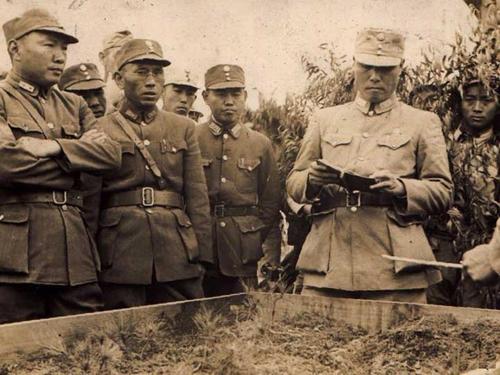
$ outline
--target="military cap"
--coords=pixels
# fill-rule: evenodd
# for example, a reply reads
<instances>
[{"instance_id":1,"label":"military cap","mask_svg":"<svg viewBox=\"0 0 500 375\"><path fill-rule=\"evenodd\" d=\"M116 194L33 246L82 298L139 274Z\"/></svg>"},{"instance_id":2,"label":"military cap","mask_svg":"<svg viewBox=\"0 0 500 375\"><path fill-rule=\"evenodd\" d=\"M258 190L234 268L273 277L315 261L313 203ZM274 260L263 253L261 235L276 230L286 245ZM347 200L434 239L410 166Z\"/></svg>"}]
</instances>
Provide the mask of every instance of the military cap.
<instances>
[{"instance_id":1,"label":"military cap","mask_svg":"<svg viewBox=\"0 0 500 375\"><path fill-rule=\"evenodd\" d=\"M239 66L235 65L224 64L220 64L212 67L205 73L205 89L244 88L245 86L245 77L243 69Z\"/></svg>"},{"instance_id":2,"label":"military cap","mask_svg":"<svg viewBox=\"0 0 500 375\"><path fill-rule=\"evenodd\" d=\"M65 69L59 81L58 85L61 90L71 91L88 90L92 90L101 88L105 86L105 84L99 73L97 66L91 63L83 63L81 64L77 64Z\"/></svg>"},{"instance_id":3,"label":"military cap","mask_svg":"<svg viewBox=\"0 0 500 375\"><path fill-rule=\"evenodd\" d=\"M402 62L404 55L404 37L399 33L392 30L372 28L368 28L361 31L357 36L355 47L355 52L354 57L356 61L366 65L377 66L397 66Z\"/></svg>"},{"instance_id":4,"label":"military cap","mask_svg":"<svg viewBox=\"0 0 500 375\"><path fill-rule=\"evenodd\" d=\"M199 90L199 86L197 81L197 77L188 70L175 68L173 67L169 67L166 72L165 77L165 86L172 84L191 87Z\"/></svg>"},{"instance_id":5,"label":"military cap","mask_svg":"<svg viewBox=\"0 0 500 375\"><path fill-rule=\"evenodd\" d=\"M159 43L153 40L147 39L132 39L124 44L117 53L115 58L116 64L116 69L120 70L125 64L138 61L147 60L154 61L163 66L168 66L171 62L163 58L163 52Z\"/></svg>"},{"instance_id":6,"label":"military cap","mask_svg":"<svg viewBox=\"0 0 500 375\"><path fill-rule=\"evenodd\" d=\"M56 18L51 15L48 11L41 9L32 9L27 11L20 16L10 20L3 24L3 30L7 43L13 40L16 40L29 33L36 31L48 32L57 34L65 39L69 43L77 43L78 39L65 31Z\"/></svg>"},{"instance_id":7,"label":"military cap","mask_svg":"<svg viewBox=\"0 0 500 375\"><path fill-rule=\"evenodd\" d=\"M127 42L133 39L132 33L128 30L123 30L121 31L115 32L107 36L103 39L103 43L102 50L103 52L109 49L114 48L118 48L122 46Z\"/></svg>"}]
</instances>

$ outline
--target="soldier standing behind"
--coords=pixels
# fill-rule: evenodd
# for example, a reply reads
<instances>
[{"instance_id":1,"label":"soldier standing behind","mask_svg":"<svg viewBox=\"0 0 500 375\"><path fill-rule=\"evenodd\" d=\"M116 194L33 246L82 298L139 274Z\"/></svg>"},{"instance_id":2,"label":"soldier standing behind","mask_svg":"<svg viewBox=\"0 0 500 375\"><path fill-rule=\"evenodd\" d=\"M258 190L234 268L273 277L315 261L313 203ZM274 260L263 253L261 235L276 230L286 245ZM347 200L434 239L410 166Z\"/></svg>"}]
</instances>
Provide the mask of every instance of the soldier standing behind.
<instances>
[{"instance_id":1,"label":"soldier standing behind","mask_svg":"<svg viewBox=\"0 0 500 375\"><path fill-rule=\"evenodd\" d=\"M104 95L104 90L105 84L98 71L96 65L89 63L83 63L74 65L66 69L63 73L58 84L60 89L78 95L84 99L96 118L104 116L106 109L106 99ZM83 198L83 210L85 219L94 238L97 231L97 224L99 213L101 186L101 177L85 173L81 175L82 184L81 187Z\"/></svg>"},{"instance_id":2,"label":"soldier standing behind","mask_svg":"<svg viewBox=\"0 0 500 375\"><path fill-rule=\"evenodd\" d=\"M203 269L199 262L211 263L211 235L208 196L201 163L200 151L195 136L194 123L185 117L159 110L156 106L164 85L163 68L171 63L164 59L160 45L154 40L133 39L125 44L116 56L117 68L114 79L125 95L117 110L98 121L110 137L122 145L123 160L122 167L115 173L104 177L98 243L102 264L101 283L106 308L119 308L203 297L202 281Z\"/></svg>"},{"instance_id":3,"label":"soldier standing behind","mask_svg":"<svg viewBox=\"0 0 500 375\"><path fill-rule=\"evenodd\" d=\"M164 91L162 96L163 100L163 110L175 113L182 116L188 116L191 109L196 98L196 93L199 88L197 84L193 79L192 74L186 70L178 71L180 70L173 70L168 72L166 77Z\"/></svg>"},{"instance_id":4,"label":"soldier standing behind","mask_svg":"<svg viewBox=\"0 0 500 375\"><path fill-rule=\"evenodd\" d=\"M248 287L255 288L257 284L257 263L263 255L262 245L272 226L277 224L279 217L280 192L278 173L271 143L267 137L244 126L241 122L247 96L244 73L241 67L234 65L216 65L208 70L205 75L205 89L203 96L212 113L211 121L200 125L195 129L202 154L211 207L216 265L208 269L204 282L205 295L212 296L242 292Z\"/></svg>"},{"instance_id":5,"label":"soldier standing behind","mask_svg":"<svg viewBox=\"0 0 500 375\"><path fill-rule=\"evenodd\" d=\"M120 166L120 146L95 127L95 118L83 99L78 96L56 90L52 86L58 82L65 66L67 45L79 41L68 34L47 11L34 9L5 23L3 27L13 67L0 89L0 189L0 323L38 318L96 311L102 304L101 291L97 283L98 254L81 214L82 198L78 188L80 172L102 173Z\"/></svg>"},{"instance_id":6,"label":"soldier standing behind","mask_svg":"<svg viewBox=\"0 0 500 375\"><path fill-rule=\"evenodd\" d=\"M436 115L415 109L398 101L395 92L403 61L403 36L390 30L368 29L359 34L356 42L354 68L357 95L355 100L347 104L320 110L313 117L304 139L296 162L287 180L287 191L296 202L314 202L312 228L304 244L297 266L304 274L303 294L416 302L426 302L425 288L441 279L438 271L408 263L396 262L382 258L381 254L428 260L435 259L421 225L427 215L445 212L450 205L452 186L441 123ZM346 190L339 174L318 163L318 159L322 159L343 169L375 180L366 191Z\"/></svg>"}]
</instances>

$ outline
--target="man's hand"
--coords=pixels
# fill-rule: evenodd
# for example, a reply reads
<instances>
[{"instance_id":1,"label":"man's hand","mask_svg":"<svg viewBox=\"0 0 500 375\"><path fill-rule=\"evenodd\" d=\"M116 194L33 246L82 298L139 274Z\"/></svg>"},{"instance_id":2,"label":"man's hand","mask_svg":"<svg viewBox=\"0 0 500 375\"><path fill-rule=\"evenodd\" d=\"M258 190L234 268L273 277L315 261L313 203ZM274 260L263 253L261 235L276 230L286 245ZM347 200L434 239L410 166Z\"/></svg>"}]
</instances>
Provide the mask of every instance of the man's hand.
<instances>
[{"instance_id":1,"label":"man's hand","mask_svg":"<svg viewBox=\"0 0 500 375\"><path fill-rule=\"evenodd\" d=\"M93 142L97 142L104 143L108 138L106 134L102 131L95 129L91 129L83 134L80 138L80 140Z\"/></svg>"},{"instance_id":2,"label":"man's hand","mask_svg":"<svg viewBox=\"0 0 500 375\"><path fill-rule=\"evenodd\" d=\"M398 176L395 175L386 170L382 170L374 173L369 177L374 179L378 182L370 186L370 189L379 192L387 193L396 197L401 197L405 195L406 191L403 183L399 180Z\"/></svg>"},{"instance_id":3,"label":"man's hand","mask_svg":"<svg viewBox=\"0 0 500 375\"><path fill-rule=\"evenodd\" d=\"M36 157L41 158L51 157L58 155L61 151L61 147L56 141L52 140L40 139L29 137L20 137L17 142L27 151Z\"/></svg>"},{"instance_id":4,"label":"man's hand","mask_svg":"<svg viewBox=\"0 0 500 375\"><path fill-rule=\"evenodd\" d=\"M332 184L340 184L340 178L339 174L331 171L327 166L321 165L314 161L309 168L308 180L309 184L313 187L321 187L325 185Z\"/></svg>"},{"instance_id":5,"label":"man's hand","mask_svg":"<svg viewBox=\"0 0 500 375\"><path fill-rule=\"evenodd\" d=\"M490 249L489 249L488 245L479 245L473 249L464 253L462 263L464 266L471 279L488 284L494 282L498 276L491 266L490 262L489 253Z\"/></svg>"}]
</instances>

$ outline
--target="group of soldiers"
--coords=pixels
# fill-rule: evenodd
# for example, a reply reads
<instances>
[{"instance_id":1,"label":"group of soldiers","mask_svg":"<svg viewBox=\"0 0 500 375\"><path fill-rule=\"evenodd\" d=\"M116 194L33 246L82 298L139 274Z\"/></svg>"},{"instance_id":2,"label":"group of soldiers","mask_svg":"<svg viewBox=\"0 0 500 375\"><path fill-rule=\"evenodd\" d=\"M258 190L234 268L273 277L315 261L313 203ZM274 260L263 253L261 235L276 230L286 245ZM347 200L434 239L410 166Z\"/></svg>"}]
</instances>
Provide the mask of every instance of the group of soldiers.
<instances>
[{"instance_id":1,"label":"group of soldiers","mask_svg":"<svg viewBox=\"0 0 500 375\"><path fill-rule=\"evenodd\" d=\"M284 199L271 140L242 123L247 98L244 69L234 64L217 64L206 71L202 97L212 112L207 122L195 124L201 114L192 110L199 87L188 71L170 67L157 40L134 38L129 31L118 32L106 39L99 57L104 69L103 77L94 63L80 63L65 69L67 45L79 42L46 10L33 9L3 24L12 68L0 86L0 323L237 293L258 287L257 266L265 258L278 265L281 243L270 238L279 234L280 207ZM425 302L427 287L442 280L439 270L384 258L381 254L435 260L422 224L427 216L446 212L452 203L453 185L439 117L403 104L394 95L404 59L403 36L390 30L366 29L358 35L354 60L357 96L350 104L319 110L311 121L294 167L287 180L287 200L298 215L306 216L311 223L297 265L303 280L303 294ZM374 180L367 191L349 190L338 172L334 172L318 159ZM475 89L471 102L482 103L486 94ZM485 117L480 110L471 117L475 124Z\"/></svg>"}]
</instances>

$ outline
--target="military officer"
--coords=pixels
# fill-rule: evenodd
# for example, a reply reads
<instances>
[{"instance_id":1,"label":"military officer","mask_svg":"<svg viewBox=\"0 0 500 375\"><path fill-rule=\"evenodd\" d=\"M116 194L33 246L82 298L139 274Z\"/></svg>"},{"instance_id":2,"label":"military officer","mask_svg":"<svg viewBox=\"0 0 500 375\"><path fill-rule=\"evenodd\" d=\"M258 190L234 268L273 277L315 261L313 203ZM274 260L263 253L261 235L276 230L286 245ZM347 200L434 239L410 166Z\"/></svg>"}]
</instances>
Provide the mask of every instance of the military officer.
<instances>
[{"instance_id":1,"label":"military officer","mask_svg":"<svg viewBox=\"0 0 500 375\"><path fill-rule=\"evenodd\" d=\"M78 190L80 172L103 173L119 167L121 159L119 144L111 140L96 127L94 116L83 99L76 95L59 91L52 87L59 81L65 65L67 46L79 41L64 30L57 20L44 10L34 9L4 23L3 28L12 64L10 73L0 87L0 208L0 323L37 318L96 311L102 304L101 291L97 283L97 273L99 266L98 254L81 214L82 197Z\"/></svg>"},{"instance_id":2,"label":"military officer","mask_svg":"<svg viewBox=\"0 0 500 375\"><path fill-rule=\"evenodd\" d=\"M208 268L204 283L206 296L211 296L241 292L247 287L256 287L257 263L263 255L262 245L271 227L277 223L279 217L280 191L278 174L271 143L267 137L244 126L240 120L245 108L246 97L244 72L240 66L227 64L213 66L205 74L205 90L202 96L212 112L211 120L196 127L197 136L201 151L210 200L214 238L214 254L216 261L215 267Z\"/></svg>"},{"instance_id":3,"label":"military officer","mask_svg":"<svg viewBox=\"0 0 500 375\"><path fill-rule=\"evenodd\" d=\"M124 44L116 56L117 68L115 79L118 86L124 93L124 98L116 112L107 115L99 121L107 134L122 145L123 161L118 172L104 176L100 219L97 240L102 262L101 283L106 308L118 308L203 297L202 281L203 269L199 262L212 263L209 204L199 148L195 136L194 123L186 117L159 110L156 104L161 95L164 84L163 68L171 63L164 58L160 45L154 40L134 39Z\"/></svg>"},{"instance_id":4,"label":"military officer","mask_svg":"<svg viewBox=\"0 0 500 375\"><path fill-rule=\"evenodd\" d=\"M105 84L99 73L96 65L91 63L82 63L71 66L64 71L59 81L58 85L60 89L80 96L84 99L96 118L104 116L106 109L106 99L104 93ZM100 189L101 181L100 177L85 173L81 175L83 200L83 206L84 216L91 232L95 236L97 229L97 224L100 200Z\"/></svg>"},{"instance_id":5,"label":"military officer","mask_svg":"<svg viewBox=\"0 0 500 375\"><path fill-rule=\"evenodd\" d=\"M196 93L199 88L191 72L187 70L171 69L168 70L166 76L165 85L163 95L163 109L168 112L172 112L182 116L188 116L189 113L196 99Z\"/></svg>"},{"instance_id":6,"label":"military officer","mask_svg":"<svg viewBox=\"0 0 500 375\"><path fill-rule=\"evenodd\" d=\"M425 288L441 279L439 271L383 258L382 254L429 260L434 257L421 225L426 215L445 212L450 205L452 186L444 140L439 120L436 115L410 107L398 101L395 92L403 61L404 39L398 32L380 29L367 29L358 34L355 51L354 72L357 94L355 100L347 104L320 110L313 117L303 141L296 163L287 180L287 191L296 202L314 202L312 228L303 246L297 266L305 276L303 294L419 302L425 302ZM320 158L346 171L374 179L365 193L355 189L347 190L340 174L319 163Z\"/></svg>"}]
</instances>

